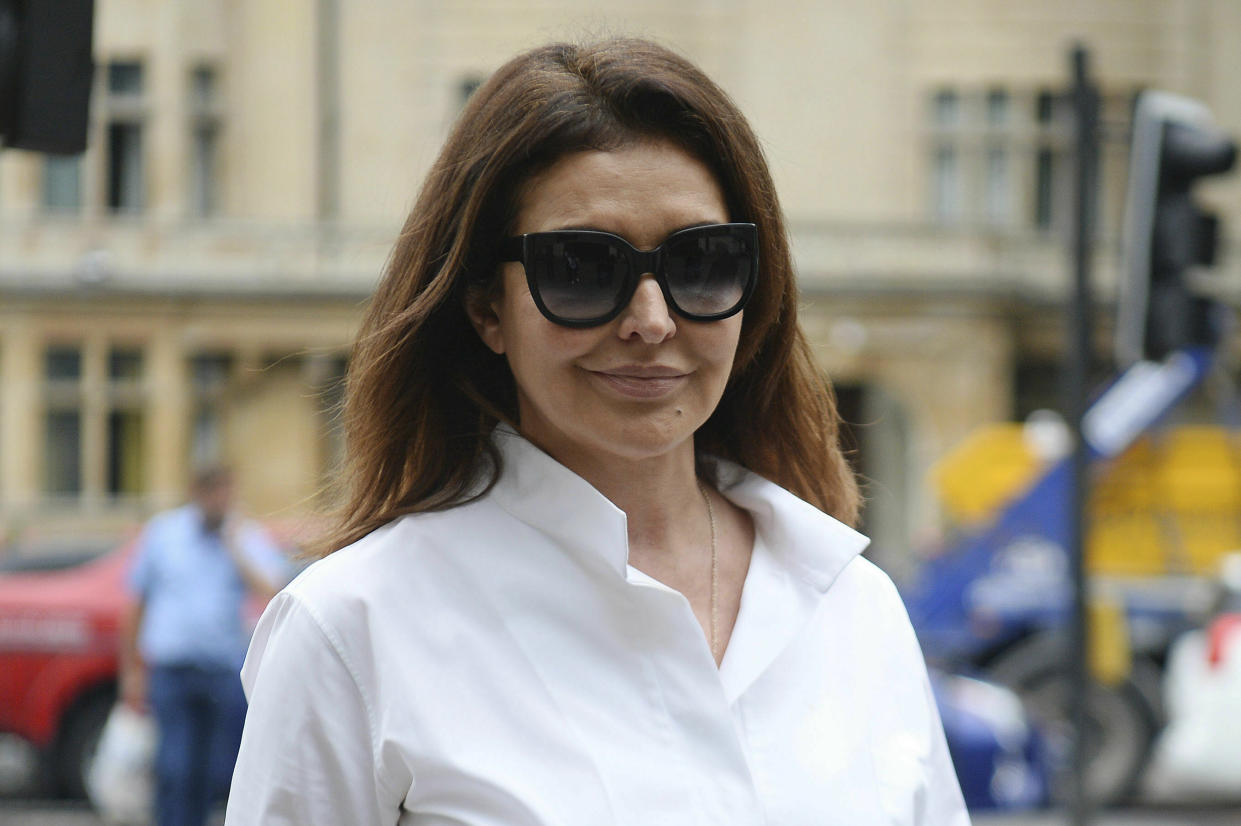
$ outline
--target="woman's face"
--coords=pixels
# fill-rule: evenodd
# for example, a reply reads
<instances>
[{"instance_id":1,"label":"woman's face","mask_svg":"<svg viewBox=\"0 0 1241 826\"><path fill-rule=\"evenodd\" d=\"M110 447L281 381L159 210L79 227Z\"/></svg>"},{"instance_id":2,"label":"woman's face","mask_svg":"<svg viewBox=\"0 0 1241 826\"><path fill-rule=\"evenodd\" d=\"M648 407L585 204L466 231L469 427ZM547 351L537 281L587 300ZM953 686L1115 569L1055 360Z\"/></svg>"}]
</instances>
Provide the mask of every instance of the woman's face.
<instances>
[{"instance_id":1,"label":"woman's face","mask_svg":"<svg viewBox=\"0 0 1241 826\"><path fill-rule=\"evenodd\" d=\"M502 295L485 308L471 310L472 320L488 348L506 357L516 382L521 432L566 465L612 458L640 460L680 450L692 456L692 435L710 416L720 399L730 373L741 330L742 314L714 322L691 322L671 312L654 277L646 273L627 307L612 322L586 329L558 326L545 318L533 302L521 263L502 264ZM600 230L621 236L640 249L656 248L670 233L696 224L728 222L729 216L720 185L705 164L668 142L642 142L610 152L588 151L566 156L525 185L520 199L515 234L573 228Z\"/></svg>"}]
</instances>

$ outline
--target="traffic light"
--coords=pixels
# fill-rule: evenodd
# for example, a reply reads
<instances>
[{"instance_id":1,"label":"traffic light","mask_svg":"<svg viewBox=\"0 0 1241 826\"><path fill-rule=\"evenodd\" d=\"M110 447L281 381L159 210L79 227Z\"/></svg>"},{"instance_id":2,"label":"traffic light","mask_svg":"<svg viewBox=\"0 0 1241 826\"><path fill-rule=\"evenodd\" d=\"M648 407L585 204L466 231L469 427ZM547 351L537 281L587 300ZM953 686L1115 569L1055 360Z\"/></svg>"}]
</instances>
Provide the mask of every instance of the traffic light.
<instances>
[{"instance_id":1,"label":"traffic light","mask_svg":"<svg viewBox=\"0 0 1241 826\"><path fill-rule=\"evenodd\" d=\"M1220 332L1219 305L1194 291L1187 277L1193 268L1213 265L1219 236L1218 219L1195 204L1192 188L1200 178L1223 173L1234 167L1237 145L1214 125L1209 110L1197 101L1163 92L1148 91L1140 94L1135 108L1122 240L1123 273L1121 278L1116 354L1122 367L1144 359L1158 360L1177 348L1214 345Z\"/></svg>"},{"instance_id":2,"label":"traffic light","mask_svg":"<svg viewBox=\"0 0 1241 826\"><path fill-rule=\"evenodd\" d=\"M0 0L0 146L61 154L82 153L86 145L89 100L93 73L92 53L93 0Z\"/></svg>"}]
</instances>

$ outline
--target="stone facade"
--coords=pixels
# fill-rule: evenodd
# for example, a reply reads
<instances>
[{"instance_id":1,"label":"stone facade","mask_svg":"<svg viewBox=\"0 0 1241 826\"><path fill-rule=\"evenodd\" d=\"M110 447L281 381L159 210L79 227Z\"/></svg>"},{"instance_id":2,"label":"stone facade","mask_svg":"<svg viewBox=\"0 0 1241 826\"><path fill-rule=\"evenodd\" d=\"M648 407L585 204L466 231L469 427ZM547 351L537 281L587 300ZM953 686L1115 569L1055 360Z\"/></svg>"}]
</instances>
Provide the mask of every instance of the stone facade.
<instances>
[{"instance_id":1,"label":"stone facade","mask_svg":"<svg viewBox=\"0 0 1241 826\"><path fill-rule=\"evenodd\" d=\"M182 497L191 466L206 460L228 461L239 468L245 500L257 514L292 514L312 507L339 448L331 427L336 379L360 313L415 191L469 89L509 55L547 39L622 33L656 37L697 61L735 97L764 142L790 224L804 295L803 322L854 423L873 504L866 524L890 567L901 568L907 548L936 526L937 508L923 481L931 463L975 426L1017 414L1023 365L1058 359L1068 271L1064 231L1070 222L1068 133L1055 93L1067 86L1069 46L1086 43L1107 102L1097 271L1105 338L1125 175L1127 104L1135 89L1154 86L1205 100L1226 129L1241 135L1241 97L1230 88L1241 71L1241 5L1230 0L883 0L709 0L673 4L648 0L418 0L97 0L95 45L97 74L89 148L77 166L14 150L0 154L0 535L26 531L115 531ZM1241 186L1234 177L1208 189L1226 220L1241 218ZM1233 255L1217 284L1234 301L1241 293L1241 256Z\"/></svg>"}]
</instances>

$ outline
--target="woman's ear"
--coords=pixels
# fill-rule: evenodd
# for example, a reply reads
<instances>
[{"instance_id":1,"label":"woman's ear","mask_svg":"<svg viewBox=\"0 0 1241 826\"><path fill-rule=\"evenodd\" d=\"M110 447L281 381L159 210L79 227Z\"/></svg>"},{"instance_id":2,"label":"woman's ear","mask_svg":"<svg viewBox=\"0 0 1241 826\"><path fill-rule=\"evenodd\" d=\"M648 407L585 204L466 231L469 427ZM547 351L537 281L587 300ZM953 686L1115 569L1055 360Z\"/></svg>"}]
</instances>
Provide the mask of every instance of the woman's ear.
<instances>
[{"instance_id":1,"label":"woman's ear","mask_svg":"<svg viewBox=\"0 0 1241 826\"><path fill-rule=\"evenodd\" d=\"M485 294L479 293L466 298L466 311L472 325L485 345L498 355L504 354L505 350L501 320L498 313L498 306L503 297L492 299Z\"/></svg>"}]
</instances>

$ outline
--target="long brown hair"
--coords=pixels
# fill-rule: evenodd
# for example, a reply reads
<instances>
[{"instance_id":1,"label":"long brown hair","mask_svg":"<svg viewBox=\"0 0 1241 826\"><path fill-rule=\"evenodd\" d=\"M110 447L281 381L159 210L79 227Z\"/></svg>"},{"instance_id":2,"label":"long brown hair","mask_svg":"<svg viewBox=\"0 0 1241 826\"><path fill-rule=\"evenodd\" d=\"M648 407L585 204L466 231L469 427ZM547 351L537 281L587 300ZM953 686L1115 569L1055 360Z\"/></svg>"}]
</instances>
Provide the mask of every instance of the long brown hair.
<instances>
[{"instance_id":1,"label":"long brown hair","mask_svg":"<svg viewBox=\"0 0 1241 826\"><path fill-rule=\"evenodd\" d=\"M346 458L344 499L338 525L326 544L326 552L345 546L401 514L453 507L488 490L503 469L488 435L499 421L517 422L516 392L506 361L486 348L467 320L466 302L485 300L499 288L495 246L514 223L522 184L563 156L583 150L612 150L642 139L669 140L709 165L722 185L732 220L757 223L760 237L759 285L747 307L733 370L719 406L696 434L696 450L738 463L774 481L846 523L854 523L860 506L857 484L838 443L839 420L830 384L816 365L796 321L798 297L783 218L762 151L750 127L728 96L694 65L652 41L611 39L583 45L556 43L532 50L509 61L473 94L431 170L406 221L366 315L348 372L345 415Z\"/></svg>"}]
</instances>

